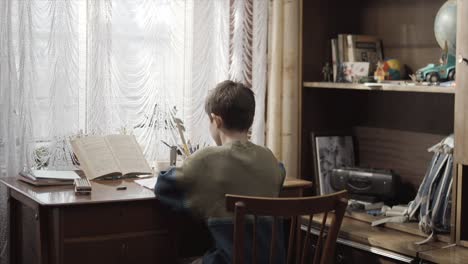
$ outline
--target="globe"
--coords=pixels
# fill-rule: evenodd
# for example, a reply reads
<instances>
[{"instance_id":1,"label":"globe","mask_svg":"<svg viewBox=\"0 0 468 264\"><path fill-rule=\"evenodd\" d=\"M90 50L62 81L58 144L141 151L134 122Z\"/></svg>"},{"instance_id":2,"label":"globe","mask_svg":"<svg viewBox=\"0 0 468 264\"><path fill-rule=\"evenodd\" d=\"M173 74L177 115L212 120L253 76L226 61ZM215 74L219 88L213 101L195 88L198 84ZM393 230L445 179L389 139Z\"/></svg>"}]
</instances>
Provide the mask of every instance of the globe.
<instances>
[{"instance_id":1,"label":"globe","mask_svg":"<svg viewBox=\"0 0 468 264\"><path fill-rule=\"evenodd\" d=\"M436 16L434 26L434 30L436 39L440 47L443 49L445 48L445 44L447 42L448 52L453 55L456 51L456 30L457 8L457 0L448 0L439 10Z\"/></svg>"}]
</instances>

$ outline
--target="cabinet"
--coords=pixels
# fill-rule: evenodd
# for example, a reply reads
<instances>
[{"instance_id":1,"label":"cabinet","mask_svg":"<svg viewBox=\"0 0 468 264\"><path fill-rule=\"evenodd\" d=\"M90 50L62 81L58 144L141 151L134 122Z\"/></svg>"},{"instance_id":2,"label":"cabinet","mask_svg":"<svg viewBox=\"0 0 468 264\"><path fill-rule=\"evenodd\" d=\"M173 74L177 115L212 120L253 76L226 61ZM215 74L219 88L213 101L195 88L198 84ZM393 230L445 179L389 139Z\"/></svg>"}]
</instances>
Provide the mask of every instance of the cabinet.
<instances>
[{"instance_id":1,"label":"cabinet","mask_svg":"<svg viewBox=\"0 0 468 264\"><path fill-rule=\"evenodd\" d=\"M172 237L169 236L169 229L168 216L165 209L158 205L156 201L130 202L92 205L83 206L75 205L76 206L54 208L52 212L55 216L49 226L58 226L62 229L56 231L57 245L62 245L62 251L57 254L63 256L63 263L154 263L162 260L169 261L171 250L170 246Z\"/></svg>"},{"instance_id":2,"label":"cabinet","mask_svg":"<svg viewBox=\"0 0 468 264\"><path fill-rule=\"evenodd\" d=\"M459 61L457 64L457 84L455 106L455 139L456 143L455 158L459 165L457 167L457 187L456 236L457 243L462 245L468 247L468 227L464 224L468 219L468 142L468 114L467 110L468 104L468 61L464 61L468 58L468 26L466 23L466 18L468 15L468 0L458 0L457 3L457 58Z\"/></svg>"},{"instance_id":3,"label":"cabinet","mask_svg":"<svg viewBox=\"0 0 468 264\"><path fill-rule=\"evenodd\" d=\"M462 63L457 63L456 71L457 75L457 83L455 107L455 119L456 125L455 136L457 147L455 150L455 158L458 163L463 164L468 164L468 112L465 110L468 105L468 64ZM466 23L466 18L468 15L468 1L464 0L457 0L457 7L458 16L457 23L457 59L464 58L468 59L468 26Z\"/></svg>"},{"instance_id":4,"label":"cabinet","mask_svg":"<svg viewBox=\"0 0 468 264\"><path fill-rule=\"evenodd\" d=\"M372 242L368 243L364 243L357 238L350 239L352 236L359 236L357 231L354 235L352 229L361 229L372 241L372 236L375 236L375 232L368 232L362 229L362 223L357 222L355 223L351 220L344 220L349 222L344 231L349 237L342 237L338 238L336 245L335 263L340 264L349 264L362 262L367 263L378 263L382 264L393 263L416 263L417 258L416 254L412 255L413 252L398 253L394 251L374 246ZM317 239L319 234L319 229L312 229L311 245L313 245L310 256L313 256ZM388 239L395 239L391 234ZM405 237L399 240L409 239ZM394 233L397 235L398 231ZM360 234L363 238L364 235ZM410 236L409 240L411 240Z\"/></svg>"},{"instance_id":5,"label":"cabinet","mask_svg":"<svg viewBox=\"0 0 468 264\"><path fill-rule=\"evenodd\" d=\"M91 181L93 192L89 195L76 195L72 186L50 186L36 187L21 181L14 177L0 179L0 184L5 185L8 190L10 233L10 264L28 264L37 263L41 264L108 263L124 264L137 263L162 263L166 264L177 263L179 258L201 256L212 246L209 231L204 222L187 214L175 213L167 207L162 206L153 191L139 185L132 179L104 181ZM311 182L298 179L285 178L281 196L300 196L306 188L311 187ZM127 190L117 190L116 186L125 186Z\"/></svg>"},{"instance_id":6,"label":"cabinet","mask_svg":"<svg viewBox=\"0 0 468 264\"><path fill-rule=\"evenodd\" d=\"M73 186L33 187L12 177L3 179L2 183L7 186L9 193L10 237L10 263L14 264L25 263L41 263L45 264L62 263L72 264L77 263L116 263L120 264L141 263L174 263L177 258L175 227L178 218L171 214L170 210L160 205L153 192L138 185L131 180L107 182L92 182L93 191L91 195L75 195ZM115 190L118 185L125 185L128 189L124 191Z\"/></svg>"},{"instance_id":7,"label":"cabinet","mask_svg":"<svg viewBox=\"0 0 468 264\"><path fill-rule=\"evenodd\" d=\"M156 232L148 232L150 233L122 235L118 237L113 237L91 238L80 241L69 241L64 243L63 250L63 263L119 263L126 264L137 263L156 263L160 261L165 261L170 263L170 257L168 249L165 245L170 239L167 233L163 234Z\"/></svg>"},{"instance_id":8,"label":"cabinet","mask_svg":"<svg viewBox=\"0 0 468 264\"><path fill-rule=\"evenodd\" d=\"M357 148L358 166L392 169L399 173L401 181L394 203L406 203L413 199L424 176L432 154L427 152L428 148L450 134L455 133L456 143L456 161L454 181L452 192L452 229L450 233L440 237L444 243L457 241L458 244L468 246L468 227L462 226L468 219L468 198L468 113L465 109L468 104L468 65L457 62L456 87L389 85L377 90L371 89L363 85L321 82L322 65L331 60L331 49L330 40L340 34L354 34L377 35L383 40L384 57L397 59L406 66L407 72L413 72L429 63L437 63L441 54L441 50L435 38L433 29L435 16L446 0L413 0L409 1L371 0L357 1L318 0L302 2L302 67L301 156L301 171L303 178L311 180L315 179L315 172L311 142L311 133L325 133L340 131L354 136ZM457 55L468 57L468 26L464 21L468 15L468 0L458 0ZM418 235L417 226L403 228L409 233Z\"/></svg>"}]
</instances>

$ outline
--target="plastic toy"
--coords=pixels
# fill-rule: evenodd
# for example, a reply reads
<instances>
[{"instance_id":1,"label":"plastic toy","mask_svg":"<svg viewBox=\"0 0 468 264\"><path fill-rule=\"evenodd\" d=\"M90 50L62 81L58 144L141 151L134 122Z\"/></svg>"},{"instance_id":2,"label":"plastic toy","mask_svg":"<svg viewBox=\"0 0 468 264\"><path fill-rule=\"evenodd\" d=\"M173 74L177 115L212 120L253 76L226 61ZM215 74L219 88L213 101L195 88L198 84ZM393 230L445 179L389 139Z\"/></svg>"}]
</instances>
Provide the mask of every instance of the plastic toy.
<instances>
[{"instance_id":1,"label":"plastic toy","mask_svg":"<svg viewBox=\"0 0 468 264\"><path fill-rule=\"evenodd\" d=\"M331 68L329 63L327 61L322 69L323 79L324 82L331 82L332 78L332 68Z\"/></svg>"},{"instance_id":2,"label":"plastic toy","mask_svg":"<svg viewBox=\"0 0 468 264\"><path fill-rule=\"evenodd\" d=\"M435 83L448 80L452 82L455 78L455 55L456 47L456 33L457 23L456 19L457 15L457 0L447 0L437 13L434 24L434 31L436 39L439 45L443 50L439 65L434 64L430 64L423 68L418 70L415 74L418 81L425 81Z\"/></svg>"},{"instance_id":3,"label":"plastic toy","mask_svg":"<svg viewBox=\"0 0 468 264\"><path fill-rule=\"evenodd\" d=\"M381 82L385 80L385 79L384 63L381 61L380 61L377 63L377 67L375 72L374 73L374 78L377 82Z\"/></svg>"},{"instance_id":4,"label":"plastic toy","mask_svg":"<svg viewBox=\"0 0 468 264\"><path fill-rule=\"evenodd\" d=\"M398 60L394 59L389 59L385 61L383 65L383 69L385 73L385 79L388 80L400 80L402 76L402 69L401 64Z\"/></svg>"},{"instance_id":5,"label":"plastic toy","mask_svg":"<svg viewBox=\"0 0 468 264\"><path fill-rule=\"evenodd\" d=\"M418 70L415 74L418 81L425 81L433 83L444 81L451 81L455 80L455 67L456 69L455 60L455 55L449 54L445 48L439 64L438 65L434 64L429 64L425 67Z\"/></svg>"}]
</instances>

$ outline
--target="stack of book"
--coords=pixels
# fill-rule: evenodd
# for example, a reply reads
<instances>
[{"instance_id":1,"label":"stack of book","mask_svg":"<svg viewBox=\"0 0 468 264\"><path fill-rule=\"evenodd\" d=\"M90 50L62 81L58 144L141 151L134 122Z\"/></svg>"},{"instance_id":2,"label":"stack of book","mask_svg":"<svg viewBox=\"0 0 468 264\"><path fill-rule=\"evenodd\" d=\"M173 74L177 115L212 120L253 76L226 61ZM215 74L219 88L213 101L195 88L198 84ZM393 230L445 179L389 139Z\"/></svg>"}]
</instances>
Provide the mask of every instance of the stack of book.
<instances>
[{"instance_id":1,"label":"stack of book","mask_svg":"<svg viewBox=\"0 0 468 264\"><path fill-rule=\"evenodd\" d=\"M40 186L63 185L74 185L74 180L81 177L74 171L64 171L42 170L31 170L29 171L24 171L19 173L18 179L36 186Z\"/></svg>"},{"instance_id":2,"label":"stack of book","mask_svg":"<svg viewBox=\"0 0 468 264\"><path fill-rule=\"evenodd\" d=\"M377 63L384 59L381 39L375 36L347 34L339 34L337 37L331 40L332 52L332 62L334 77L334 81L339 81L339 72L343 65L350 66L345 64L354 63L365 62L369 63L368 70L368 74L373 74L377 67Z\"/></svg>"}]
</instances>

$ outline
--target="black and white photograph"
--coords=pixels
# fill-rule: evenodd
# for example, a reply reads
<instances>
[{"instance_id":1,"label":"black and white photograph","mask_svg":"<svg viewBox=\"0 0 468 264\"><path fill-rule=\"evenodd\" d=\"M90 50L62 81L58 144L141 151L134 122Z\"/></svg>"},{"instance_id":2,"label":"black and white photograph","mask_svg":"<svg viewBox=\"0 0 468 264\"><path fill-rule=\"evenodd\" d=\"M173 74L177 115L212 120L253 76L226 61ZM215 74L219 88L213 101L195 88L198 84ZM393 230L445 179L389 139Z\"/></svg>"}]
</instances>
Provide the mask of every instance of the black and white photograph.
<instances>
[{"instance_id":1,"label":"black and white photograph","mask_svg":"<svg viewBox=\"0 0 468 264\"><path fill-rule=\"evenodd\" d=\"M355 162L353 136L331 135L324 135L312 134L313 149L314 155L314 162L316 170L316 178L315 176L317 194L323 195L335 192L330 183L331 171L335 168L350 166L354 166Z\"/></svg>"}]
</instances>

